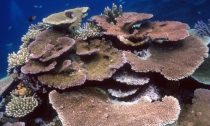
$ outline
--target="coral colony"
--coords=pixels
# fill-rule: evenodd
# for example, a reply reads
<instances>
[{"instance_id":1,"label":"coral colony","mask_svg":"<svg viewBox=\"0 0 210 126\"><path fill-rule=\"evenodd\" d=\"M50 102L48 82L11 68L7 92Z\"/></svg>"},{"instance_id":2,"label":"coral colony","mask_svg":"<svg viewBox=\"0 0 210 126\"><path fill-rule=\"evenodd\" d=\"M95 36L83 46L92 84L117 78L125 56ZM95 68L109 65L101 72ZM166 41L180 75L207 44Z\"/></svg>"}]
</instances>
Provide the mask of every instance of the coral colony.
<instances>
[{"instance_id":1,"label":"coral colony","mask_svg":"<svg viewBox=\"0 0 210 126\"><path fill-rule=\"evenodd\" d=\"M27 33L22 38L22 44L18 52L9 54L8 59L8 76L0 81L1 86L0 91L2 97L0 107L0 119L1 125L8 126L83 126L126 126L130 125L135 126L175 126L198 125L205 126L210 125L210 93L208 85L210 85L210 61L208 57L208 47L202 36L209 37L209 27L200 21L192 32L187 24L177 21L151 21L153 14L130 12L123 12L123 7L113 4L112 8L106 7L102 14L91 17L90 22L82 23L82 19L87 15L88 7L84 7L66 10L62 12L52 14L42 20L43 22L30 26Z\"/></svg>"}]
</instances>

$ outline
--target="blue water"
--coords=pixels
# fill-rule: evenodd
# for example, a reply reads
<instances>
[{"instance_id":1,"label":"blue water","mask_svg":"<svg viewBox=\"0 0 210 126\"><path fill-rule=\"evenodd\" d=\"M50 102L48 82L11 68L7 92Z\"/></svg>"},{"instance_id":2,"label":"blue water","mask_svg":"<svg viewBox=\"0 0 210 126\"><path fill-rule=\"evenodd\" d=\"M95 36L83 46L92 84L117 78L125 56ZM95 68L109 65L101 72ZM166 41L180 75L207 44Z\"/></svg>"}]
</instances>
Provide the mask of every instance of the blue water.
<instances>
[{"instance_id":1,"label":"blue water","mask_svg":"<svg viewBox=\"0 0 210 126\"><path fill-rule=\"evenodd\" d=\"M56 12L71 8L82 6L88 6L92 9L89 12L89 17L92 15L99 14L103 11L104 7L109 6L113 3L122 4L124 8L124 11L131 11L152 13L155 15L154 20L178 20L187 23L192 27L196 21L201 20L205 21L210 18L210 0L1 0L1 4L0 11L1 14L0 27L0 77L6 76L7 62L7 54L13 51L17 51L21 42L20 40L22 35L26 33L27 29L30 24L34 24L41 21L43 17L45 17L50 14ZM29 21L28 18L33 16L37 17L33 21Z\"/></svg>"}]
</instances>

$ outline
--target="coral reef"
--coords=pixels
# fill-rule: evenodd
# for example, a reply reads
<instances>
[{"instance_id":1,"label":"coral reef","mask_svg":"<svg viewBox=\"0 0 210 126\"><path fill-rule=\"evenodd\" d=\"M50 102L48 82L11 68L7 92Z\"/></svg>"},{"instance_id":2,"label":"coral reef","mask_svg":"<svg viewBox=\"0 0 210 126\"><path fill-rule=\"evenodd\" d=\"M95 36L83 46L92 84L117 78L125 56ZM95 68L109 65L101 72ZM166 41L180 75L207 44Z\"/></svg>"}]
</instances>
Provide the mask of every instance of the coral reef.
<instances>
[{"instance_id":1,"label":"coral reef","mask_svg":"<svg viewBox=\"0 0 210 126\"><path fill-rule=\"evenodd\" d=\"M38 100L37 102L36 98L32 97L19 97L13 96L10 102L6 105L6 109L5 113L9 116L18 118L26 116L28 114L34 110L38 105Z\"/></svg>"},{"instance_id":2,"label":"coral reef","mask_svg":"<svg viewBox=\"0 0 210 126\"><path fill-rule=\"evenodd\" d=\"M37 125L53 125L76 126L80 125L95 126L116 126L121 125L125 126L130 125L135 126L139 125L144 126L159 126L174 125L178 119L181 110L187 101L191 101L193 94L195 95L191 109L196 111L202 124L207 124L207 120L203 116L209 117L207 113L199 115L199 111L204 112L203 109L198 110L200 103L203 108L210 110L208 103L208 92L204 89L197 89L204 85L199 85L191 77L202 83L209 85L209 63L207 43L194 32L196 30L208 34L207 26L201 28L202 22L199 23L195 30L190 31L187 24L177 21L154 21L150 20L153 16L152 14L132 12L122 12L122 6L112 5L112 8L106 7L103 14L94 16L87 22L81 22L89 7L81 7L67 10L50 15L37 24L29 27L28 31L22 38L23 43L17 53L10 54L8 58L8 66L9 74L8 79L0 81L1 86L0 92L5 101L1 110L3 118L9 117L18 120L7 121L12 123L22 121L31 126L33 122ZM58 116L52 124L48 123ZM0 125L5 123L5 121L0 121ZM50 118L44 119L45 115ZM194 116L193 112L189 117ZM27 116L31 119L26 120ZM48 112L42 113L43 110Z\"/></svg>"},{"instance_id":3,"label":"coral reef","mask_svg":"<svg viewBox=\"0 0 210 126\"><path fill-rule=\"evenodd\" d=\"M123 11L123 9L122 5L119 5L119 7L115 4L113 2L112 7L112 8L107 7L104 9L103 16L107 17L106 18L106 21L110 23L116 24L116 18L122 15Z\"/></svg>"},{"instance_id":4,"label":"coral reef","mask_svg":"<svg viewBox=\"0 0 210 126\"><path fill-rule=\"evenodd\" d=\"M128 62L132 67L133 70L137 72L160 72L166 78L170 80L177 80L182 79L189 76L193 74L195 70L199 67L204 60L204 58L207 58L208 54L208 48L198 39L196 37L190 36L176 44L170 47L163 44L159 45L154 45L148 48L151 54L151 55L147 60L143 60L134 54L130 52L125 52L125 56Z\"/></svg>"},{"instance_id":5,"label":"coral reef","mask_svg":"<svg viewBox=\"0 0 210 126\"><path fill-rule=\"evenodd\" d=\"M113 125L111 126L123 125L128 126L126 125L131 125L135 126L140 125L142 126L147 125L154 126L161 125L165 125L174 123L178 118L179 112L180 114L180 109L178 101L173 97L163 97L162 102L148 103L149 102L142 103L138 103L130 105L123 105L113 104L106 100L106 96L97 93L93 91L84 91L61 94L55 91L52 91L49 96L50 98L50 102L57 111L63 125L64 126L70 126L87 125L96 126L99 124L102 126Z\"/></svg>"},{"instance_id":6,"label":"coral reef","mask_svg":"<svg viewBox=\"0 0 210 126\"><path fill-rule=\"evenodd\" d=\"M90 8L86 7L80 7L82 8L77 8L66 10L63 12L56 13L49 16L43 19L43 22L51 25L67 25L65 24L72 26L70 27L77 26L80 24L82 18L84 18L85 14L88 10Z\"/></svg>"},{"instance_id":7,"label":"coral reef","mask_svg":"<svg viewBox=\"0 0 210 126\"><path fill-rule=\"evenodd\" d=\"M83 25L79 27L74 31L73 35L75 39L86 40L86 39L96 37L101 36L100 29L99 27L98 27L92 23L84 23Z\"/></svg>"},{"instance_id":8,"label":"coral reef","mask_svg":"<svg viewBox=\"0 0 210 126\"><path fill-rule=\"evenodd\" d=\"M194 97L192 101L193 103L192 105L185 114L185 115L181 120L179 125L182 126L198 126L196 125L202 126L206 126L210 125L210 120L209 122L210 114L210 90L204 89L196 89L194 93Z\"/></svg>"}]
</instances>

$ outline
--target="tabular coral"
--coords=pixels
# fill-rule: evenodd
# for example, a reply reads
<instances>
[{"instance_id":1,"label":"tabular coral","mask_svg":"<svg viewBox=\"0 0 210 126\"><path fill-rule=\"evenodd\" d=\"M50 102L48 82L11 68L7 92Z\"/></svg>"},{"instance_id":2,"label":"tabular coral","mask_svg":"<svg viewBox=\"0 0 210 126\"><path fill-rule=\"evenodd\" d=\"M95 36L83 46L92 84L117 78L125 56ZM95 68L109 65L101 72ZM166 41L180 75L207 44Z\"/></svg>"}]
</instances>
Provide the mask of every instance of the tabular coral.
<instances>
[{"instance_id":1,"label":"tabular coral","mask_svg":"<svg viewBox=\"0 0 210 126\"><path fill-rule=\"evenodd\" d=\"M34 42L33 42L29 45L30 57L31 59L35 59L39 58L40 61L45 62L57 57L58 57L62 54L69 50L75 43L76 42L72 39L65 36L65 34L58 32L50 30L45 30L47 31L44 31L37 36Z\"/></svg>"},{"instance_id":2,"label":"tabular coral","mask_svg":"<svg viewBox=\"0 0 210 126\"><path fill-rule=\"evenodd\" d=\"M38 106L38 102L37 99L32 96L28 97L21 97L13 96L11 100L6 106L6 111L5 111L8 116L10 116L18 118L23 117L30 113L31 112Z\"/></svg>"},{"instance_id":3,"label":"tabular coral","mask_svg":"<svg viewBox=\"0 0 210 126\"><path fill-rule=\"evenodd\" d=\"M86 12L87 12L89 8L87 7L80 7L82 8L77 8L66 10L63 12L55 13L43 19L43 22L48 24L55 25L71 25L72 27L75 26L79 26L80 23L82 18L84 17Z\"/></svg>"},{"instance_id":4,"label":"tabular coral","mask_svg":"<svg viewBox=\"0 0 210 126\"><path fill-rule=\"evenodd\" d=\"M147 42L154 41L175 41L182 40L187 37L189 36L188 29L188 25L180 22L175 21L157 22L142 22L145 20L149 19L153 17L153 16L154 15L141 13L127 12L128 13L124 13L116 19L116 24L112 24L107 22L105 17L103 16L96 16L92 17L92 20L97 23L97 25L101 27L104 31L103 33L107 35L115 36L116 37L124 44L130 46L139 46ZM134 27L137 23L138 27Z\"/></svg>"},{"instance_id":5,"label":"tabular coral","mask_svg":"<svg viewBox=\"0 0 210 126\"><path fill-rule=\"evenodd\" d=\"M194 72L208 56L208 47L198 38L188 34L188 25L177 21L157 21L159 22L147 21L153 17L152 14L129 12L122 12L122 8L114 5L112 9L106 8L104 14L92 17L92 22L81 26L82 19L88 9L87 7L76 8L53 14L42 20L46 23L31 27L31 30L38 30L37 35L32 34L32 38L25 36L23 38L24 43L20 48L20 52L10 56L10 69L16 67L12 72L16 75L16 84L23 83L33 89L31 93L37 93L41 85L45 85L54 88L60 89L60 92L71 91L60 94L56 91L48 92L47 86L44 93L49 93L50 102L56 111L64 126L89 125L110 125L114 126L121 125L140 125L144 126L148 125L152 126L173 124L178 118L180 111L180 107L177 99L170 96L161 97L167 94L179 97L165 87L162 82L172 83L171 80L175 80L181 83L179 80L183 79L193 74ZM15 118L23 117L34 110L38 103L37 99L34 96L28 95L27 87L21 86L14 91L16 92L6 107L6 114ZM101 92L96 92L92 86L96 86ZM160 74L166 78L161 77ZM156 72L155 74L150 72Z\"/></svg>"},{"instance_id":6,"label":"tabular coral","mask_svg":"<svg viewBox=\"0 0 210 126\"><path fill-rule=\"evenodd\" d=\"M30 61L25 64L25 65L21 67L21 72L25 74L35 74L45 72L47 72L55 68L55 65L58 63L55 61L49 64L45 63L45 64L38 61L32 60L30 60Z\"/></svg>"},{"instance_id":7,"label":"tabular coral","mask_svg":"<svg viewBox=\"0 0 210 126\"><path fill-rule=\"evenodd\" d=\"M38 76L38 80L43 84L48 86L51 87L62 89L64 89L72 87L79 86L85 83L86 79L86 75L81 71L75 71L77 72L72 72L68 74L69 73L50 74L46 74Z\"/></svg>"},{"instance_id":8,"label":"tabular coral","mask_svg":"<svg viewBox=\"0 0 210 126\"><path fill-rule=\"evenodd\" d=\"M180 111L180 107L178 101L173 97L169 96L162 99L162 102L146 103L139 103L128 105L122 105L114 104L110 103L104 95L97 93L93 91L85 91L75 92L60 94L56 91L52 91L49 95L50 101L53 107L58 113L59 118L64 126L70 126L87 125L96 126L100 124L102 126L114 126L121 125L125 126L129 125L136 126L140 126L138 125L144 126L148 125L150 126L165 125L174 123L178 118Z\"/></svg>"},{"instance_id":9,"label":"tabular coral","mask_svg":"<svg viewBox=\"0 0 210 126\"><path fill-rule=\"evenodd\" d=\"M189 126L187 125L194 126L198 126L196 125L203 126L209 126L210 124L209 117L210 119L210 90L204 89L196 89L194 92L194 97L192 101L192 105L185 114L181 120L179 126Z\"/></svg>"},{"instance_id":10,"label":"tabular coral","mask_svg":"<svg viewBox=\"0 0 210 126\"><path fill-rule=\"evenodd\" d=\"M97 55L92 56L90 59L84 60L84 68L86 71L88 80L93 80L102 81L111 77L116 71L116 70L120 68L126 63L124 55L122 52L123 51L118 50L111 45L111 42L103 40L95 39L88 42L90 43L90 47L93 46L98 43L98 47L96 47L100 50L95 54Z\"/></svg>"},{"instance_id":11,"label":"tabular coral","mask_svg":"<svg viewBox=\"0 0 210 126\"><path fill-rule=\"evenodd\" d=\"M170 47L169 47L163 44L159 45L154 45L148 48L150 51L151 55L147 60L143 60L134 54L130 52L125 52L125 58L126 56L128 62L131 66L134 71L139 72L160 72L166 78L170 80L179 80L189 76L193 74L194 72L201 64L208 55L208 48L197 38L193 36L191 36L175 44Z\"/></svg>"}]
</instances>

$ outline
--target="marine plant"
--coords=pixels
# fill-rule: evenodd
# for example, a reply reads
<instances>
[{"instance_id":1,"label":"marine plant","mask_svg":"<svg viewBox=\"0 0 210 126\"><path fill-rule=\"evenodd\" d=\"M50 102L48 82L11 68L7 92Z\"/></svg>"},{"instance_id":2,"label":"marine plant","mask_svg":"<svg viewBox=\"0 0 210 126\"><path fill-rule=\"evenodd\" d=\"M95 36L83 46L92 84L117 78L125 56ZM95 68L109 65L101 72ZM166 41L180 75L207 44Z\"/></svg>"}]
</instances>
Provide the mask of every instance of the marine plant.
<instances>
[{"instance_id":1,"label":"marine plant","mask_svg":"<svg viewBox=\"0 0 210 126\"><path fill-rule=\"evenodd\" d=\"M122 7L114 4L112 9L106 7L103 14L91 17L91 20L83 25L81 23L86 14L88 7L75 8L52 14L43 19L43 26L37 35L35 35L29 42L26 36L23 40L28 43L23 46L27 49L27 59L23 62L14 64L10 69L15 67L15 69L9 73L14 79L13 84L18 88L13 90L11 101L6 106L6 112L8 116L16 117L24 117L33 112L38 105L38 100L31 93L35 93L41 98L47 94L51 105L56 112L63 126L70 126L87 125L95 126L99 125L104 126L108 125L112 126L121 125L135 125L163 126L175 124L179 117L183 101L177 98L184 95L184 91L173 93L171 89L164 85L177 84L184 85L185 80L189 78L200 66L208 56L208 47L197 36L189 34L189 25L178 21L151 21L153 14L132 12L122 12ZM193 93L193 90L183 89L179 90L187 90Z\"/></svg>"}]
</instances>

